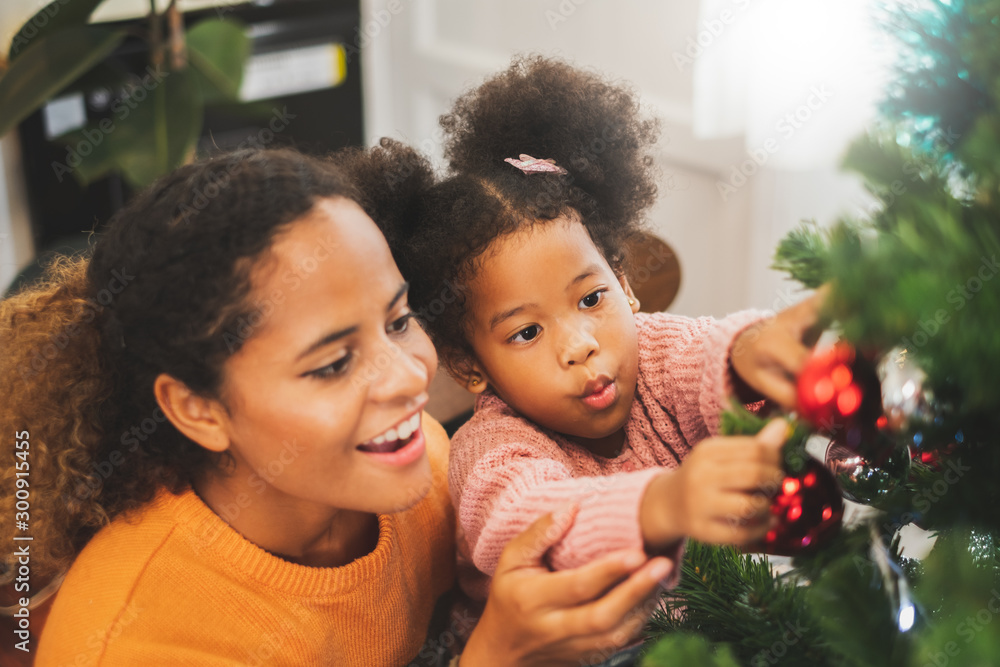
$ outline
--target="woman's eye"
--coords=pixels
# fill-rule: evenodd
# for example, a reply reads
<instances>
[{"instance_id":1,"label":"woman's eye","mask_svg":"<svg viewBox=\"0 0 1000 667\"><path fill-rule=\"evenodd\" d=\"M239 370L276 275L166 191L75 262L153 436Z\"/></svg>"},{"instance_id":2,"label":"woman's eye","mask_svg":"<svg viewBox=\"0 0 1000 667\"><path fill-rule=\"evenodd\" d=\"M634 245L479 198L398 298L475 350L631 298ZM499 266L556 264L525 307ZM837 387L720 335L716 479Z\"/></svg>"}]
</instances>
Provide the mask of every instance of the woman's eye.
<instances>
[{"instance_id":1,"label":"woman's eye","mask_svg":"<svg viewBox=\"0 0 1000 667\"><path fill-rule=\"evenodd\" d=\"M599 303L605 290L598 290L591 293L581 299L579 305L584 308L592 308Z\"/></svg>"},{"instance_id":2,"label":"woman's eye","mask_svg":"<svg viewBox=\"0 0 1000 667\"><path fill-rule=\"evenodd\" d=\"M354 355L350 351L348 353L329 364L325 366L308 373L311 376L323 379L335 377L344 374L350 365Z\"/></svg>"},{"instance_id":3,"label":"woman's eye","mask_svg":"<svg viewBox=\"0 0 1000 667\"><path fill-rule=\"evenodd\" d=\"M394 334L404 333L409 329L409 322L415 315L414 313L410 312L391 322L387 327L387 333Z\"/></svg>"},{"instance_id":4,"label":"woman's eye","mask_svg":"<svg viewBox=\"0 0 1000 667\"><path fill-rule=\"evenodd\" d=\"M530 325L520 331L509 339L510 342L528 342L534 339L538 334L541 328L537 325Z\"/></svg>"}]
</instances>

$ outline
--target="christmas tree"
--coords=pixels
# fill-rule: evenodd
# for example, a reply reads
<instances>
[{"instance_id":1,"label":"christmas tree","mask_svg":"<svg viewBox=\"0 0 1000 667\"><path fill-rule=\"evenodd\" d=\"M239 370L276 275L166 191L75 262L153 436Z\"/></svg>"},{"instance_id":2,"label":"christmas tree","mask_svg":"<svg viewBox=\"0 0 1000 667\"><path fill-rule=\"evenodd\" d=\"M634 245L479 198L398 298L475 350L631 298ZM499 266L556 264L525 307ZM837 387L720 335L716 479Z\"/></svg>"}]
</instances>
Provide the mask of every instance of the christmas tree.
<instances>
[{"instance_id":1,"label":"christmas tree","mask_svg":"<svg viewBox=\"0 0 1000 667\"><path fill-rule=\"evenodd\" d=\"M841 340L835 349L818 352L800 377L796 432L786 446L787 487L777 491L772 509L783 524L764 541L772 553L795 553L792 571L778 575L767 561L729 548L691 544L683 564L683 579L651 623L645 665L784 665L891 666L1000 665L1000 365L1000 0L939 0L922 9L894 10L890 27L906 47L878 126L850 147L844 166L860 174L879 203L866 219L844 218L828 229L806 224L785 237L777 250L775 266L810 289L829 283L828 313ZM816 529L839 518L838 500L824 491L803 495L804 483L821 479L830 470L845 497L875 508L874 518L838 532ZM931 554L919 562L900 555L897 529L912 522L937 535ZM831 439L824 467L805 460L804 441L812 433ZM735 410L724 424L728 433L755 432L764 420Z\"/></svg>"}]
</instances>

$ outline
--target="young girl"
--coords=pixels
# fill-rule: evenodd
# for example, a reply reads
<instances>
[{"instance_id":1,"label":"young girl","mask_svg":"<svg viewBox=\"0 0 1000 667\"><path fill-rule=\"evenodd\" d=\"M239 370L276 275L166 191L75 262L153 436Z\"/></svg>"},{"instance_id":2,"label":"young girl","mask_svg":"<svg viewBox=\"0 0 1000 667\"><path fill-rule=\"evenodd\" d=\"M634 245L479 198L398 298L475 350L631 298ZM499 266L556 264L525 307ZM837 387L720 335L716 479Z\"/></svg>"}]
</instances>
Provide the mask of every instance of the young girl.
<instances>
[{"instance_id":1,"label":"young girl","mask_svg":"<svg viewBox=\"0 0 1000 667\"><path fill-rule=\"evenodd\" d=\"M7 460L20 462L3 466L3 511L12 518L24 488L31 508L21 527L4 521L4 543L31 549L27 596L73 561L46 624L36 665L211 664L378 665L429 664L454 642L452 633L433 634L423 650L435 604L453 583L453 522L446 483L447 439L439 425L422 413L437 356L407 305L407 289L375 224L355 202L362 197L338 166L285 151L242 152L183 167L137 197L99 237L90 259L69 260L54 269L49 282L0 303L3 386L0 395ZM463 656L463 665L529 664L540 655L557 654L573 661L612 644L615 632L635 636L642 624L630 610L652 591L668 563L627 551L565 579L539 570L541 554L569 523L539 523L502 562L494 595Z\"/></svg>"},{"instance_id":2,"label":"young girl","mask_svg":"<svg viewBox=\"0 0 1000 667\"><path fill-rule=\"evenodd\" d=\"M777 421L755 438L717 438L719 415L733 396L747 403L769 396L788 406L794 403L793 377L807 352L800 338L815 316L816 302L807 302L766 321L760 313L742 312L720 320L642 314L625 272L624 248L655 196L652 147L657 135L656 123L642 119L630 91L557 61L527 57L460 98L442 123L447 133L445 152L454 175L430 189L418 208L397 217L387 233L399 266L411 283L411 302L426 324L448 371L478 397L474 417L453 437L449 484L459 520L461 554L478 569L462 582L471 596L484 598L503 546L535 517L572 498L581 504L574 526L549 555L556 569L577 566L613 549L628 547L675 555L684 537L746 545L768 531L768 491L781 476L779 451L785 426Z\"/></svg>"}]
</instances>

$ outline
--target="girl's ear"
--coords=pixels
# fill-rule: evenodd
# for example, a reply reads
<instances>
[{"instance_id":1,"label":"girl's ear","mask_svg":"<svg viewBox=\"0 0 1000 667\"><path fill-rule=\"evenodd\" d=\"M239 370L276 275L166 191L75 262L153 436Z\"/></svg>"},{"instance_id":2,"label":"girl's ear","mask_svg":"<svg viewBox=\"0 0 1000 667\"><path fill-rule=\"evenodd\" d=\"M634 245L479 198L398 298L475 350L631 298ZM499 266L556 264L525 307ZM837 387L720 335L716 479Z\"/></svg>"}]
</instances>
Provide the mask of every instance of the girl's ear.
<instances>
[{"instance_id":1,"label":"girl's ear","mask_svg":"<svg viewBox=\"0 0 1000 667\"><path fill-rule=\"evenodd\" d=\"M621 285L628 299L628 302L632 313L634 314L638 312L640 308L640 304L639 300L634 293L625 274L624 273L618 276Z\"/></svg>"},{"instance_id":2,"label":"girl's ear","mask_svg":"<svg viewBox=\"0 0 1000 667\"><path fill-rule=\"evenodd\" d=\"M474 394L479 394L483 392L488 385L487 376L476 361L469 359L464 359L460 360L445 360L444 364L447 371L458 383Z\"/></svg>"},{"instance_id":3,"label":"girl's ear","mask_svg":"<svg viewBox=\"0 0 1000 667\"><path fill-rule=\"evenodd\" d=\"M166 374L159 374L154 383L154 394L161 409L174 426L188 438L210 451L219 453L229 448L230 441L228 435L228 415L224 407L216 400L208 399L194 393L182 382Z\"/></svg>"}]
</instances>

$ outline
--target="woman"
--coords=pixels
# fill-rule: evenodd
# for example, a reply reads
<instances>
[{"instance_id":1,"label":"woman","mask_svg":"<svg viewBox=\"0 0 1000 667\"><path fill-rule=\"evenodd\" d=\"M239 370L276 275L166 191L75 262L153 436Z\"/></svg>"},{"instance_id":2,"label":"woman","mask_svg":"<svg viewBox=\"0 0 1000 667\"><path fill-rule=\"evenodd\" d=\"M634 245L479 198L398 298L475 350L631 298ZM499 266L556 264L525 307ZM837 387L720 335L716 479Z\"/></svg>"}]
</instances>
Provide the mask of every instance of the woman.
<instances>
[{"instance_id":1,"label":"woman","mask_svg":"<svg viewBox=\"0 0 1000 667\"><path fill-rule=\"evenodd\" d=\"M453 520L446 486L447 440L439 425L422 413L436 362L434 350L407 307L405 285L376 226L358 205L360 191L337 165L283 150L243 152L183 167L137 197L97 240L91 260L69 261L54 269L50 283L11 298L0 307L0 337L4 352L3 427L29 445L33 571L38 578L72 564L42 636L36 664L288 664L385 665L434 663L459 628L429 631L436 602L454 583ZM488 604L461 657L462 666L572 663L636 635L645 617L630 611L653 592L663 564L638 552L617 554L578 571L550 574L541 567L542 553L572 521L572 510L537 524L507 550ZM4 510L14 514L16 472L4 467ZM390 196L405 198L410 178L404 176Z\"/></svg>"}]
</instances>

